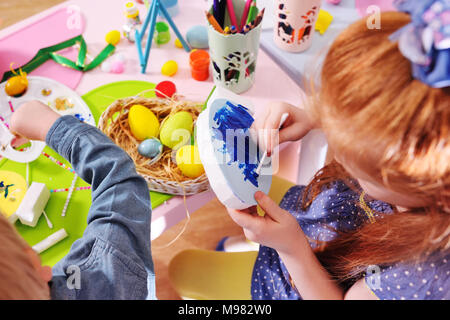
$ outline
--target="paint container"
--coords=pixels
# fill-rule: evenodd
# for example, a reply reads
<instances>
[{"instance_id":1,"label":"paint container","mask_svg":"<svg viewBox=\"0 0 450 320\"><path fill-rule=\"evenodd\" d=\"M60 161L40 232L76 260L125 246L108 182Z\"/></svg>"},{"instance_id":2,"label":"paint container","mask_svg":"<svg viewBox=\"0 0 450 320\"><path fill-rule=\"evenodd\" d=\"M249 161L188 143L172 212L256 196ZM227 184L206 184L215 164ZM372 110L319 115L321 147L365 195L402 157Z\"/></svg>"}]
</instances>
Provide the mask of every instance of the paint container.
<instances>
[{"instance_id":1,"label":"paint container","mask_svg":"<svg viewBox=\"0 0 450 320\"><path fill-rule=\"evenodd\" d=\"M208 52L204 50L195 50L190 53L189 59L190 61L191 72L192 78L198 81L204 81L208 79L209 75L210 57Z\"/></svg>"},{"instance_id":2,"label":"paint container","mask_svg":"<svg viewBox=\"0 0 450 320\"><path fill-rule=\"evenodd\" d=\"M232 34L224 34L217 31L208 23L208 34L212 68L214 82L218 86L223 87L237 94L242 93L250 89L253 85L255 81L255 72L260 40L261 28L262 23L255 27L245 34L240 33ZM237 21L241 21L241 16L244 10L245 5L245 1L235 0L233 2ZM225 21L224 26L232 26L228 13L225 16ZM210 13L213 12L211 7Z\"/></svg>"},{"instance_id":3,"label":"paint container","mask_svg":"<svg viewBox=\"0 0 450 320\"><path fill-rule=\"evenodd\" d=\"M321 6L321 0L275 0L275 11L274 42L280 49L291 52L301 52L307 50L311 46L314 34L315 25Z\"/></svg>"}]
</instances>

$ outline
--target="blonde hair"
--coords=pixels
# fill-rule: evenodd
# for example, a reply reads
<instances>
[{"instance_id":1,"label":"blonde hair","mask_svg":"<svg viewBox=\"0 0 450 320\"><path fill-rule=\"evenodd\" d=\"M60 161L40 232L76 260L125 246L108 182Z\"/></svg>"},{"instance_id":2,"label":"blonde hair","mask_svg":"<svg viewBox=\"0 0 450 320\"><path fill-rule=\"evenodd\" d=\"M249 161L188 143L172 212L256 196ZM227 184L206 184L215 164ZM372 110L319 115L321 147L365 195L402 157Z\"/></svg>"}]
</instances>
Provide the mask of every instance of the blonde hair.
<instances>
[{"instance_id":1,"label":"blonde hair","mask_svg":"<svg viewBox=\"0 0 450 320\"><path fill-rule=\"evenodd\" d=\"M311 110L320 122L334 151L351 167L355 167L389 190L414 197L427 205L384 216L373 223L367 223L358 230L340 235L337 239L322 247L317 256L338 279L345 279L362 271L369 265L392 264L399 261L420 261L434 253L448 253L450 246L450 102L449 88L436 90L411 77L411 63L399 52L397 44L389 40L389 36L411 20L406 13L388 12L381 14L381 30L368 30L364 19L353 24L338 37L330 49L325 60L321 76L322 86L315 103ZM347 174L340 165L334 163L319 172L313 182L307 189L304 204L308 205L326 183Z\"/></svg>"},{"instance_id":2,"label":"blonde hair","mask_svg":"<svg viewBox=\"0 0 450 320\"><path fill-rule=\"evenodd\" d=\"M9 222L0 214L0 300L33 300L50 299L48 285L41 279L39 274L33 265L27 252L30 248L20 235L18 234L13 225Z\"/></svg>"}]
</instances>

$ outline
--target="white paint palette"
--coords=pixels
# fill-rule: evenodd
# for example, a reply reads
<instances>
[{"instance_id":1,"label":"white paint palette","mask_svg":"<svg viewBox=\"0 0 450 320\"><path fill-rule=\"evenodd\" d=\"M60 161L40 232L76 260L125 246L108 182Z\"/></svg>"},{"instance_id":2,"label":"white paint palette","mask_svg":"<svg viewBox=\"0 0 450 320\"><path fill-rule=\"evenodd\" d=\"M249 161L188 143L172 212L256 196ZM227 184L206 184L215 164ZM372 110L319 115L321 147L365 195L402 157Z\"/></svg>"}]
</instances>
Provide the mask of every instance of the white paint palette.
<instances>
[{"instance_id":1,"label":"white paint palette","mask_svg":"<svg viewBox=\"0 0 450 320\"><path fill-rule=\"evenodd\" d=\"M212 188L219 200L227 207L235 209L243 209L257 205L254 197L255 191L261 191L267 194L270 189L272 178L272 169L271 164L265 165L259 175L256 172L264 151L259 149L249 130L253 121L254 109L250 101L218 86L207 102L207 108L202 112L197 120L197 141L201 160Z\"/></svg>"},{"instance_id":2,"label":"white paint palette","mask_svg":"<svg viewBox=\"0 0 450 320\"><path fill-rule=\"evenodd\" d=\"M0 83L0 114L8 124L13 110L17 110L23 103L33 100L38 100L49 106L61 115L73 115L82 121L95 126L95 120L89 108L79 95L74 91L68 87L54 80L47 78L35 76L27 76L28 82L28 87L26 92L20 97L10 97L5 92L5 88L6 82ZM61 101L65 102L66 108L61 107L57 110L55 101L58 99ZM60 103L60 107L64 105L64 103Z\"/></svg>"},{"instance_id":3,"label":"white paint palette","mask_svg":"<svg viewBox=\"0 0 450 320\"><path fill-rule=\"evenodd\" d=\"M16 97L10 97L5 92L6 82L0 83L0 140L2 145L2 149L0 155L14 161L25 163L34 161L41 153L45 146L45 143L40 141L31 141L31 147L26 151L20 152L15 150L11 145L14 136L9 131L8 125L11 117L14 111L20 108L20 106L29 101L38 100L47 105L57 112L62 115L73 115L82 121L95 126L95 120L89 108L79 95L74 91L66 86L54 80L42 77L32 76L28 76L28 87L26 91L22 96Z\"/></svg>"}]
</instances>

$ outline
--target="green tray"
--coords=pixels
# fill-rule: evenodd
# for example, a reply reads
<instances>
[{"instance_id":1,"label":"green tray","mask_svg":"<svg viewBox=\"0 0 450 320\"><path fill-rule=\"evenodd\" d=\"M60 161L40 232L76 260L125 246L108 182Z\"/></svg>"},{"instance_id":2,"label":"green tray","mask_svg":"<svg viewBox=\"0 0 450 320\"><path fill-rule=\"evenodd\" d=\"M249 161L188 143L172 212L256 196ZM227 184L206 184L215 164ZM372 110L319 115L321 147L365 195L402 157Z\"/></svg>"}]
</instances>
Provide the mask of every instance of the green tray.
<instances>
[{"instance_id":1,"label":"green tray","mask_svg":"<svg viewBox=\"0 0 450 320\"><path fill-rule=\"evenodd\" d=\"M87 215L92 201L90 190L82 190L73 192L65 217L60 216L67 196L67 192L52 193L45 210L53 226L53 230L48 227L45 219L42 215L35 228L28 227L18 221L15 225L18 231L30 246L34 245L61 228L65 228L69 236L62 241L40 254L43 265L52 266L63 258L68 253L73 242L81 237L87 225ZM122 81L108 84L97 88L81 96L88 105L97 123L101 114L111 103L117 99L132 96L155 87L153 83L142 81ZM69 188L73 178L73 174L55 164L44 156L40 157L30 164L30 181L45 183L49 189ZM27 165L3 159L0 163L0 169L17 172L25 178ZM174 196L155 192L150 192L152 209ZM44 151L67 165L69 163L49 147L45 147ZM89 186L82 179L78 179L76 186ZM149 91L143 95L152 98L155 92Z\"/></svg>"}]
</instances>

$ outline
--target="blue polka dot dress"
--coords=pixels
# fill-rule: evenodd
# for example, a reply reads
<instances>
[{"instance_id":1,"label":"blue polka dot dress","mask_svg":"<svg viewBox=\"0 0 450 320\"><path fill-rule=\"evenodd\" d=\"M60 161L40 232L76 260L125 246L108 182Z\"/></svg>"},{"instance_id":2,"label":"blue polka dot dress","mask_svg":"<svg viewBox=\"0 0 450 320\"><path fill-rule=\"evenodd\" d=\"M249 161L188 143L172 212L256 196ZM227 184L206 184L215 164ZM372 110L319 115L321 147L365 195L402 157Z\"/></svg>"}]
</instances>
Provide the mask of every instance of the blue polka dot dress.
<instances>
[{"instance_id":1,"label":"blue polka dot dress","mask_svg":"<svg viewBox=\"0 0 450 320\"><path fill-rule=\"evenodd\" d=\"M313 248L317 245L313 240L332 241L337 235L334 230L343 231L350 231L360 227L370 219L365 211L358 205L360 195L342 182L335 182L330 187L319 194L306 211L301 210L303 186L294 186L286 194L280 203L280 207L291 213L296 219L306 236L311 239L310 243ZM412 265L404 264L399 264L387 266L371 266L366 273L365 281L369 289L380 299L450 299L450 253L446 256L432 257L425 263ZM252 299L257 300L291 300L302 299L291 283L289 273L275 250L261 245L253 270L251 289ZM388 214L392 212L391 206L377 200L366 203L376 214Z\"/></svg>"}]
</instances>

